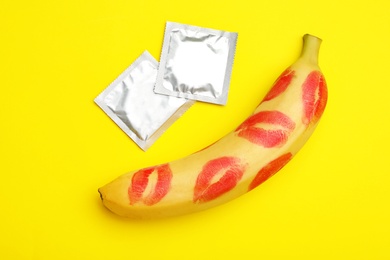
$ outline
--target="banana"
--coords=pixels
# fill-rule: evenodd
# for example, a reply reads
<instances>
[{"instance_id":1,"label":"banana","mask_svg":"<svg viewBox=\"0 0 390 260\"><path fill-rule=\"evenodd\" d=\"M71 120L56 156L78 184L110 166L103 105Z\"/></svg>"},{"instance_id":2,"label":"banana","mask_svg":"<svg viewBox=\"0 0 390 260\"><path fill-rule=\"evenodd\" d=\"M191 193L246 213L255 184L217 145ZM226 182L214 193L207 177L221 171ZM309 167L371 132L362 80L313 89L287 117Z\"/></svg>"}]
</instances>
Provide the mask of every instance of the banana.
<instances>
[{"instance_id":1,"label":"banana","mask_svg":"<svg viewBox=\"0 0 390 260\"><path fill-rule=\"evenodd\" d=\"M242 195L258 186L277 172L288 163L304 144L313 132L317 125L325 109L328 94L325 79L318 65L318 57L320 45L322 40L312 35L306 34L303 38L303 42L301 54L297 60L280 75L256 109L253 114L234 130L213 144L189 156L167 163L136 170L123 175L102 187L98 190L104 205L110 210L120 216L135 218L158 218L185 214L204 210L225 203Z\"/></svg>"}]
</instances>

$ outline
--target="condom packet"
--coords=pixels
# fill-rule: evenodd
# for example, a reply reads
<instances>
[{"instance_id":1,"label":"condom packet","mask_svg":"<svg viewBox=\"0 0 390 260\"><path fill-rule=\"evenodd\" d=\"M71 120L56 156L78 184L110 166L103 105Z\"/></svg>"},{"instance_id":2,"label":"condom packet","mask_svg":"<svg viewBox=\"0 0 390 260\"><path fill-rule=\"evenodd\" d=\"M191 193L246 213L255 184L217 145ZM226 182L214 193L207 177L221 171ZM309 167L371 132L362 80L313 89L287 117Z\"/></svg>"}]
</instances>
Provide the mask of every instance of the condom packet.
<instances>
[{"instance_id":1,"label":"condom packet","mask_svg":"<svg viewBox=\"0 0 390 260\"><path fill-rule=\"evenodd\" d=\"M174 96L222 105L226 105L237 39L238 35L237 33L218 30L172 22L167 22L165 30L163 44L158 71L156 83L154 90L156 93Z\"/></svg>"},{"instance_id":2,"label":"condom packet","mask_svg":"<svg viewBox=\"0 0 390 260\"><path fill-rule=\"evenodd\" d=\"M132 64L101 93L94 100L97 105L127 134L144 152L195 102L184 98L163 95L154 93L154 88L158 67L158 63L149 52L144 51Z\"/></svg>"}]
</instances>

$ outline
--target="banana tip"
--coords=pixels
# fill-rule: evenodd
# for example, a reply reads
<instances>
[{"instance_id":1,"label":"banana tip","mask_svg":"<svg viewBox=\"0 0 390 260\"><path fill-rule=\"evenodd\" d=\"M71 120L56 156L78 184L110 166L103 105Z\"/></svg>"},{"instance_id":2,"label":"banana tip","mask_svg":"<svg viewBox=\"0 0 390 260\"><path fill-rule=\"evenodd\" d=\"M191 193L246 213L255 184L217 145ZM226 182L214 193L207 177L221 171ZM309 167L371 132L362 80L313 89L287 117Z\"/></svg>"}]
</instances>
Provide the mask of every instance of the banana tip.
<instances>
[{"instance_id":1,"label":"banana tip","mask_svg":"<svg viewBox=\"0 0 390 260\"><path fill-rule=\"evenodd\" d=\"M100 190L99 188L98 191L98 192L102 201L103 201L103 195L101 191Z\"/></svg>"}]
</instances>

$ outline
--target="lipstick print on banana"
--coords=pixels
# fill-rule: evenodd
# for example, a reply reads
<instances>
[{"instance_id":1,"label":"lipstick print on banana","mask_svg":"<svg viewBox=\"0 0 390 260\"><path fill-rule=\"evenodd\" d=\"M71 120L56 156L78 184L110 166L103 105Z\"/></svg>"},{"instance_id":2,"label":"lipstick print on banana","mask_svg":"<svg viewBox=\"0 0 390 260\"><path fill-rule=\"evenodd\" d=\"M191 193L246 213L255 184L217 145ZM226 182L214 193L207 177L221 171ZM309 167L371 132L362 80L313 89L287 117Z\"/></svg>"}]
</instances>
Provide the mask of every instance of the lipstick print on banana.
<instances>
[{"instance_id":1,"label":"lipstick print on banana","mask_svg":"<svg viewBox=\"0 0 390 260\"><path fill-rule=\"evenodd\" d=\"M137 172L133 175L131 184L128 189L128 193L130 204L131 205L138 203L143 203L149 206L153 205L157 203L167 194L169 190L172 177L172 173L170 168L168 164L143 169ZM156 179L155 184L151 183L151 177L154 173L156 175ZM147 187L150 186L149 192L147 192ZM145 196L144 193L148 193Z\"/></svg>"},{"instance_id":2,"label":"lipstick print on banana","mask_svg":"<svg viewBox=\"0 0 390 260\"><path fill-rule=\"evenodd\" d=\"M264 182L271 177L281 169L290 161L292 157L292 153L286 153L275 159L270 162L261 169L257 174L249 186L249 191L255 188Z\"/></svg>"},{"instance_id":3,"label":"lipstick print on banana","mask_svg":"<svg viewBox=\"0 0 390 260\"><path fill-rule=\"evenodd\" d=\"M321 40L315 36L305 35L303 39L302 53L298 59L281 74L250 117L231 132L211 145L186 157L164 164L130 172L121 176L100 188L99 191L104 205L117 215L134 218L156 218L180 215L200 211L220 205L236 198L255 188L278 172L289 162L305 143L316 128L325 108L328 94L325 80L321 72L317 61Z\"/></svg>"},{"instance_id":4,"label":"lipstick print on banana","mask_svg":"<svg viewBox=\"0 0 390 260\"><path fill-rule=\"evenodd\" d=\"M295 123L286 115L276 110L274 111L262 111L257 113L250 117L242 124L238 127L236 131L239 137L243 137L253 143L268 148L273 147L280 146L287 142L288 137L295 127Z\"/></svg>"},{"instance_id":5,"label":"lipstick print on banana","mask_svg":"<svg viewBox=\"0 0 390 260\"><path fill-rule=\"evenodd\" d=\"M293 79L294 75L295 75L295 71L291 70L291 68L288 68L282 73L276 81L271 89L265 97L264 96L263 102L271 100L283 93L287 88L290 84Z\"/></svg>"},{"instance_id":6,"label":"lipstick print on banana","mask_svg":"<svg viewBox=\"0 0 390 260\"><path fill-rule=\"evenodd\" d=\"M224 156L210 161L206 163L197 178L194 190L194 196L193 201L196 203L206 202L214 199L233 189L242 177L244 173L245 169L245 165L242 164L239 158L235 157L230 157ZM223 175L215 180L215 176L219 176L217 175L221 174Z\"/></svg>"},{"instance_id":7,"label":"lipstick print on banana","mask_svg":"<svg viewBox=\"0 0 390 260\"><path fill-rule=\"evenodd\" d=\"M319 119L324 111L326 105L327 99L327 91L325 79L320 71L312 71L307 77L305 81L302 86L302 98L304 106L304 114L302 120L305 125L312 123L316 123Z\"/></svg>"}]
</instances>

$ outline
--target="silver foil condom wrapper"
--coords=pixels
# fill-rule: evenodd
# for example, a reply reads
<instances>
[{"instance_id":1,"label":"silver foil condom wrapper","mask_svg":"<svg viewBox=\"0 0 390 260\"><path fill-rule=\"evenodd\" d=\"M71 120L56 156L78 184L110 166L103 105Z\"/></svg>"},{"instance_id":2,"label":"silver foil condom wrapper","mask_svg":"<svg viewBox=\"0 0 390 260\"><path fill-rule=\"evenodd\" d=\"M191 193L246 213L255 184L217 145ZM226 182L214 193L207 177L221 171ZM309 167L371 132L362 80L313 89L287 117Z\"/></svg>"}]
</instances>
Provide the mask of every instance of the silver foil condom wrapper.
<instances>
[{"instance_id":1,"label":"silver foil condom wrapper","mask_svg":"<svg viewBox=\"0 0 390 260\"><path fill-rule=\"evenodd\" d=\"M117 78L98 96L95 99L95 103L125 132L139 147L145 151L163 134L165 130L175 122L194 102L185 98L181 98L167 95L156 94L154 90L158 69L158 62L151 56L149 52L145 51Z\"/></svg>"},{"instance_id":2,"label":"silver foil condom wrapper","mask_svg":"<svg viewBox=\"0 0 390 260\"><path fill-rule=\"evenodd\" d=\"M226 105L238 33L236 33L171 22L167 22L166 25L162 50L155 88L156 93L169 95L222 105Z\"/></svg>"}]
</instances>

